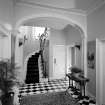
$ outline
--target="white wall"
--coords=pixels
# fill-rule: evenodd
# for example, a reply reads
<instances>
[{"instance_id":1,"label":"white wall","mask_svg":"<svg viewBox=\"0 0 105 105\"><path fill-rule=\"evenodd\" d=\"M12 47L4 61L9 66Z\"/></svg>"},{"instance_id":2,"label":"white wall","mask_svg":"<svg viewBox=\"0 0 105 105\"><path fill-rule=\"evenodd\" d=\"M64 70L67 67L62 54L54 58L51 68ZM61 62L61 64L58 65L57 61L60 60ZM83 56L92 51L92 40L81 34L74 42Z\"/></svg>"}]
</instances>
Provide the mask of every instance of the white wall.
<instances>
[{"instance_id":1,"label":"white wall","mask_svg":"<svg viewBox=\"0 0 105 105\"><path fill-rule=\"evenodd\" d=\"M11 56L11 37L10 32L9 34L7 28L8 30L8 25L10 28L13 24L13 17L14 19L13 12L13 1L11 0L0 0L0 29L2 29L5 35L9 36L8 37L0 38L0 51L1 49L0 54L1 52L0 57L5 58L9 58L10 60Z\"/></svg>"},{"instance_id":2,"label":"white wall","mask_svg":"<svg viewBox=\"0 0 105 105\"><path fill-rule=\"evenodd\" d=\"M105 39L105 3L103 6L97 9L93 12L88 15L87 18L87 30L88 40L95 40L96 38ZM96 77L95 73L96 75L95 71L96 72L95 70L88 70L87 73L91 81L95 81L96 81L95 75ZM96 87L92 87L91 89L92 84L93 86L92 82L88 85L88 91L92 93L93 96L95 96L96 92L94 91Z\"/></svg>"},{"instance_id":3,"label":"white wall","mask_svg":"<svg viewBox=\"0 0 105 105\"><path fill-rule=\"evenodd\" d=\"M104 5L93 12L87 16L87 30L88 40L93 40L97 38L105 39L105 3Z\"/></svg>"},{"instance_id":4,"label":"white wall","mask_svg":"<svg viewBox=\"0 0 105 105\"><path fill-rule=\"evenodd\" d=\"M4 37L2 45L3 49L3 58L9 58L10 60L11 56L11 36L9 36L5 38Z\"/></svg>"},{"instance_id":5,"label":"white wall","mask_svg":"<svg viewBox=\"0 0 105 105\"><path fill-rule=\"evenodd\" d=\"M80 42L81 44L82 40L82 36L79 31L79 30L74 27L70 26L69 24L64 30L66 37L66 45L72 45L76 43L74 42Z\"/></svg>"},{"instance_id":6,"label":"white wall","mask_svg":"<svg viewBox=\"0 0 105 105\"><path fill-rule=\"evenodd\" d=\"M15 61L17 69L16 68L17 76L17 77L20 82L24 82L25 78L25 72L23 68L23 45L19 46L19 36L17 36L16 39L15 52Z\"/></svg>"},{"instance_id":7,"label":"white wall","mask_svg":"<svg viewBox=\"0 0 105 105\"><path fill-rule=\"evenodd\" d=\"M0 24L4 24L2 25L7 24L8 24L12 25L13 23L14 16L13 15L13 4L12 0L0 0Z\"/></svg>"},{"instance_id":8,"label":"white wall","mask_svg":"<svg viewBox=\"0 0 105 105\"><path fill-rule=\"evenodd\" d=\"M0 58L3 59L11 59L11 36L7 36L9 37L0 37Z\"/></svg>"}]
</instances>

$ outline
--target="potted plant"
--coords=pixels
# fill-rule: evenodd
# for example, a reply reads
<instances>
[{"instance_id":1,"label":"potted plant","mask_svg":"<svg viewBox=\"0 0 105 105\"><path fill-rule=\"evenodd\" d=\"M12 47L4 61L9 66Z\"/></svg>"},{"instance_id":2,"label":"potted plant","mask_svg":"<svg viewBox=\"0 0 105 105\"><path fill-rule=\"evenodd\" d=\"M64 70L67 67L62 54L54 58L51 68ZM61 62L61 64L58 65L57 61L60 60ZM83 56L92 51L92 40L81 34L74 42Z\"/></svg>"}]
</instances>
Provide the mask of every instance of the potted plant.
<instances>
[{"instance_id":1,"label":"potted plant","mask_svg":"<svg viewBox=\"0 0 105 105\"><path fill-rule=\"evenodd\" d=\"M15 64L12 64L10 60L8 59L0 61L0 88L1 94L0 98L1 98L2 105L13 105L13 97L14 93L12 89L13 87L13 86L17 85L17 81L15 73Z\"/></svg>"}]
</instances>

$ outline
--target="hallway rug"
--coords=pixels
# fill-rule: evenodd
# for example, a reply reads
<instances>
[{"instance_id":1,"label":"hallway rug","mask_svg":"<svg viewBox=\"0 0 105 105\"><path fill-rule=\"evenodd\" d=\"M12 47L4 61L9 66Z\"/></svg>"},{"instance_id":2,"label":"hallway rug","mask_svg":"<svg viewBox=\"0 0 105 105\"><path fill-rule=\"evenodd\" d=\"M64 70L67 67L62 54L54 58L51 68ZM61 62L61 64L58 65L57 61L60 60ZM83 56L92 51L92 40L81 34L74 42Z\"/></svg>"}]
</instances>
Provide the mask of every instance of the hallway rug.
<instances>
[{"instance_id":1,"label":"hallway rug","mask_svg":"<svg viewBox=\"0 0 105 105\"><path fill-rule=\"evenodd\" d=\"M61 91L63 92L49 92L51 93L47 92L49 93L44 93L32 95L22 96L20 103L20 105L80 105L76 102L77 101L73 99L70 94L66 91Z\"/></svg>"}]
</instances>

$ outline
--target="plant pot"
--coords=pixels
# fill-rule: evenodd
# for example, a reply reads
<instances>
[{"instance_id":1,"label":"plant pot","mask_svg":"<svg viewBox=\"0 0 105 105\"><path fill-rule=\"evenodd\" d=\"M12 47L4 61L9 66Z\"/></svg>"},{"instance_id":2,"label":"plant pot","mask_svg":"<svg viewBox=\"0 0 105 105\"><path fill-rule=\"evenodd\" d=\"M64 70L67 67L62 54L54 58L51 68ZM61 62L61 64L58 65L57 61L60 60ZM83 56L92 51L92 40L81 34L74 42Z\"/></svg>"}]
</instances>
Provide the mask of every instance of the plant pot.
<instances>
[{"instance_id":1,"label":"plant pot","mask_svg":"<svg viewBox=\"0 0 105 105\"><path fill-rule=\"evenodd\" d=\"M1 99L2 105L13 105L14 94L12 93L7 93L3 95L2 94Z\"/></svg>"}]
</instances>

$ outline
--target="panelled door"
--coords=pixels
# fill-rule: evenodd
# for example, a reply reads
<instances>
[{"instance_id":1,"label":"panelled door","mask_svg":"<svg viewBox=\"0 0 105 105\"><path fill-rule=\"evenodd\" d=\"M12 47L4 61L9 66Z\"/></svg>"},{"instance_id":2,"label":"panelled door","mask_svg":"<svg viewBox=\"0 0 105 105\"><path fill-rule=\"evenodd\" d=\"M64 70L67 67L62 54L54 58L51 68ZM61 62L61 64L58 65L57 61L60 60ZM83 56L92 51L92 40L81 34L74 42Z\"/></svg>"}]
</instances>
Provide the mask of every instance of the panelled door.
<instances>
[{"instance_id":1,"label":"panelled door","mask_svg":"<svg viewBox=\"0 0 105 105\"><path fill-rule=\"evenodd\" d=\"M66 66L65 62L66 61L65 57L66 59L65 54L66 49L64 45L54 45L53 48L53 78L56 79L60 79L65 78L65 73L66 71L65 64Z\"/></svg>"}]
</instances>

